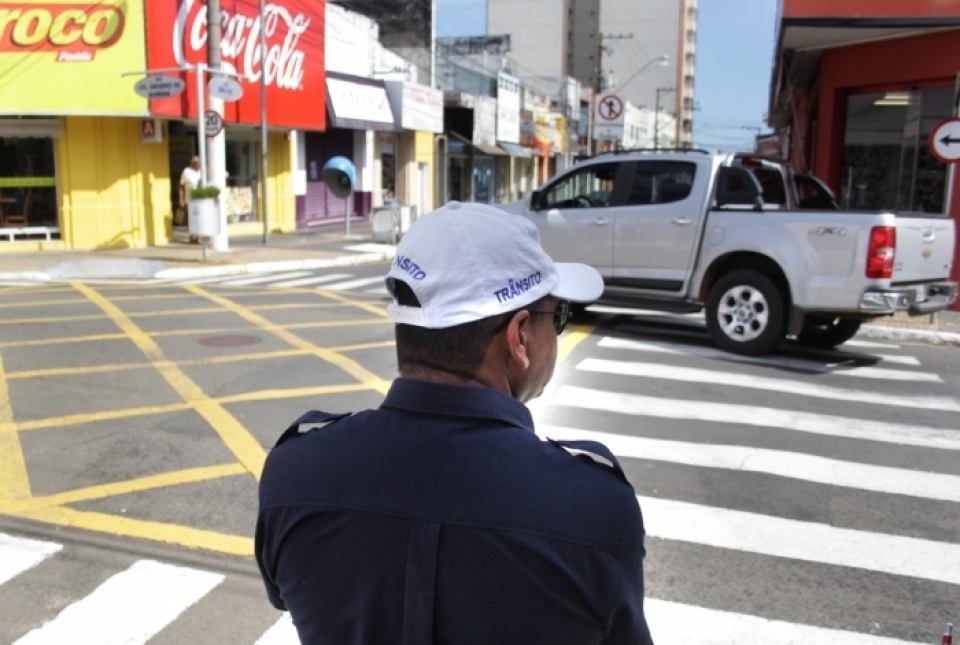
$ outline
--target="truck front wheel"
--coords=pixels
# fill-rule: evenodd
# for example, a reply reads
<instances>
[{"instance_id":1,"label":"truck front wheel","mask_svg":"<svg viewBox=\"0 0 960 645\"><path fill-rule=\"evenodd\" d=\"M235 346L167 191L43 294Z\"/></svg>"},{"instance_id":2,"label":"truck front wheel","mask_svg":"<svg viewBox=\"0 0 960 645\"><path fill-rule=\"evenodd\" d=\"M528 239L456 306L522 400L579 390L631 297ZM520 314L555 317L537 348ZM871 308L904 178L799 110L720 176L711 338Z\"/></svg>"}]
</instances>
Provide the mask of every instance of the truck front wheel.
<instances>
[{"instance_id":1,"label":"truck front wheel","mask_svg":"<svg viewBox=\"0 0 960 645\"><path fill-rule=\"evenodd\" d=\"M802 329L797 338L798 342L807 347L825 349L832 348L844 343L855 335L861 326L860 320L821 316L807 316L804 321Z\"/></svg>"},{"instance_id":2,"label":"truck front wheel","mask_svg":"<svg viewBox=\"0 0 960 645\"><path fill-rule=\"evenodd\" d=\"M765 275L753 270L737 270L722 276L710 289L706 302L706 319L708 331L716 344L724 350L739 354L753 356L764 354L776 347L784 338L786 329L785 300L778 286Z\"/></svg>"}]
</instances>

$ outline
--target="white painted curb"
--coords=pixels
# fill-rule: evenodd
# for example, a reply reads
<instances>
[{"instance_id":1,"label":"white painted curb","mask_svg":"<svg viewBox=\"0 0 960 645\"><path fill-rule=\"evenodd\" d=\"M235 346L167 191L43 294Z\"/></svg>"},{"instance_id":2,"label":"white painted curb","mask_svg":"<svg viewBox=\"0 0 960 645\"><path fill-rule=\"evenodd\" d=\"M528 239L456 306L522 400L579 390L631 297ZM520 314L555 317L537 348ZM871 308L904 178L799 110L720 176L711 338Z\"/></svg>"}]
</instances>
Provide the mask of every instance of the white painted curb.
<instances>
[{"instance_id":1,"label":"white painted curb","mask_svg":"<svg viewBox=\"0 0 960 645\"><path fill-rule=\"evenodd\" d=\"M0 272L0 281L27 281L48 282L50 281L50 277L41 272Z\"/></svg>"},{"instance_id":2,"label":"white painted curb","mask_svg":"<svg viewBox=\"0 0 960 645\"><path fill-rule=\"evenodd\" d=\"M303 269L318 269L357 265L377 262L394 259L395 250L351 255L332 258L267 262L195 268L178 268L166 269L158 272L154 275L154 279L167 280L178 280L272 272L289 271Z\"/></svg>"},{"instance_id":3,"label":"white painted curb","mask_svg":"<svg viewBox=\"0 0 960 645\"><path fill-rule=\"evenodd\" d=\"M857 333L857 337L882 340L888 340L904 342L920 342L937 345L953 345L960 346L960 333L911 329L905 328L870 325L863 325Z\"/></svg>"}]
</instances>

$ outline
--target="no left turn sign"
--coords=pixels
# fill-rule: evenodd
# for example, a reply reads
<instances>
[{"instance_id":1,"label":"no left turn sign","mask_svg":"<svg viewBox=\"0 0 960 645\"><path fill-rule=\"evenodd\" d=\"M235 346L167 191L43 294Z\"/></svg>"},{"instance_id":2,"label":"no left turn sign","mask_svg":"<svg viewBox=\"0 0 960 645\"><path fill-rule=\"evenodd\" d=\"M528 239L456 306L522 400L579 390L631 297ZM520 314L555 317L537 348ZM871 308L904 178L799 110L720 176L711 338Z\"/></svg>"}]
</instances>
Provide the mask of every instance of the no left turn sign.
<instances>
[{"instance_id":1,"label":"no left turn sign","mask_svg":"<svg viewBox=\"0 0 960 645\"><path fill-rule=\"evenodd\" d=\"M953 163L960 160L960 118L950 118L942 121L931 131L928 142L929 149L935 158L944 163Z\"/></svg>"}]
</instances>

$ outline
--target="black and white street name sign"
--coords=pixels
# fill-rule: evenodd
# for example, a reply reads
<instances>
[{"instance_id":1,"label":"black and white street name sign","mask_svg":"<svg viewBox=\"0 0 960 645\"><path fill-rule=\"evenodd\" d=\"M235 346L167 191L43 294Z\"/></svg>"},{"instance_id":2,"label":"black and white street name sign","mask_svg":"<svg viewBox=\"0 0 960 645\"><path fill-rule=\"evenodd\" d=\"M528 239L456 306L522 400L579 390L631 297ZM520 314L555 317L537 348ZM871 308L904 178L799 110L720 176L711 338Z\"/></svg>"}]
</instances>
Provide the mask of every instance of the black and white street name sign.
<instances>
[{"instance_id":1,"label":"black and white street name sign","mask_svg":"<svg viewBox=\"0 0 960 645\"><path fill-rule=\"evenodd\" d=\"M942 121L931 131L928 144L931 154L943 163L952 163L960 160L960 118L950 118Z\"/></svg>"}]
</instances>

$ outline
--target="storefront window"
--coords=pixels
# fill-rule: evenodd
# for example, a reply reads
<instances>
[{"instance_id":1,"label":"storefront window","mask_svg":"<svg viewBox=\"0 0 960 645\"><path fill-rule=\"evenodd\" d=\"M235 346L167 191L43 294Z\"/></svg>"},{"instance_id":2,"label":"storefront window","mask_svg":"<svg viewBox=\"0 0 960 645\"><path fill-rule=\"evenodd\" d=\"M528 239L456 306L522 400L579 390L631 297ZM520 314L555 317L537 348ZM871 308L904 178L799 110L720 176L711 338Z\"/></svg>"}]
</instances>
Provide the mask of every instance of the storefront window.
<instances>
[{"instance_id":1,"label":"storefront window","mask_svg":"<svg viewBox=\"0 0 960 645\"><path fill-rule=\"evenodd\" d=\"M947 168L930 154L927 143L930 131L943 119L951 116L953 90L948 88L930 90L893 92L853 95L848 98L840 201L843 208L858 210L890 210L933 212L943 212L947 174Z\"/></svg>"},{"instance_id":2,"label":"storefront window","mask_svg":"<svg viewBox=\"0 0 960 645\"><path fill-rule=\"evenodd\" d=\"M3 227L23 228L28 227L59 227L53 139L48 137L2 137L0 143L0 222Z\"/></svg>"}]
</instances>

